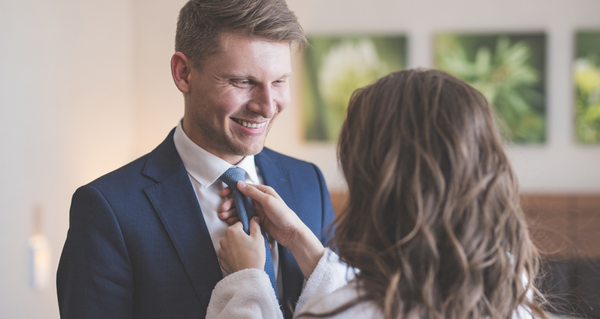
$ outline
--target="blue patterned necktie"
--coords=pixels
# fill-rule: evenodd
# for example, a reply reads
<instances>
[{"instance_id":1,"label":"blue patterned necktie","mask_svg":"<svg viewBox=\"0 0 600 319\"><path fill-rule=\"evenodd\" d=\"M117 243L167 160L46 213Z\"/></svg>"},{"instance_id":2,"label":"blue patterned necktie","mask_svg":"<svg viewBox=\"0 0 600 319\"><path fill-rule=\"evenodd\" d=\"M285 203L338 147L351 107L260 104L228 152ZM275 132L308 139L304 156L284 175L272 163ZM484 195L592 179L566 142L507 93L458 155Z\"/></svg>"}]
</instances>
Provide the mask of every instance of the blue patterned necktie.
<instances>
[{"instance_id":1,"label":"blue patterned necktie","mask_svg":"<svg viewBox=\"0 0 600 319\"><path fill-rule=\"evenodd\" d=\"M255 208L249 198L241 193L237 188L237 181L245 181L245 177L246 171L241 168L235 167L231 167L218 178L229 186L232 192L232 195L240 221L242 222L244 231L249 235L249 222L253 217L257 215ZM264 238L266 253L266 259L264 269L270 278L271 284L275 292L275 296L278 296L273 262L269 245L269 244L265 233L261 226L261 232Z\"/></svg>"}]
</instances>

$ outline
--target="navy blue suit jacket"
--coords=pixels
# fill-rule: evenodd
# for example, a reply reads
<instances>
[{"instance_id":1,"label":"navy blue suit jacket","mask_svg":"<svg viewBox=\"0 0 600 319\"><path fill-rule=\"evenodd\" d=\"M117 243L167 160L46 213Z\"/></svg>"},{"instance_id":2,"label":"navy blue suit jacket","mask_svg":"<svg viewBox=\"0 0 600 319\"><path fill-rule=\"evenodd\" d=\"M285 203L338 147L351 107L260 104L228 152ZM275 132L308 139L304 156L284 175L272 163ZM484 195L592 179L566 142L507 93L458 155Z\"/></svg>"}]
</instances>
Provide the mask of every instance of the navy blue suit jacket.
<instances>
[{"instance_id":1,"label":"navy blue suit jacket","mask_svg":"<svg viewBox=\"0 0 600 319\"><path fill-rule=\"evenodd\" d=\"M57 273L57 290L61 318L145 318L204 318L213 288L222 277L216 254L188 175L174 145L172 131L163 143L150 153L115 171L79 188L73 196L70 213L70 226ZM316 166L265 149L254 158L265 183L275 189L289 206L322 241L326 241L325 231L333 219L333 210L323 176ZM284 312L289 319L291 313L286 305L295 305L302 288L303 276L290 251L280 245L279 250L283 278Z\"/></svg>"}]
</instances>

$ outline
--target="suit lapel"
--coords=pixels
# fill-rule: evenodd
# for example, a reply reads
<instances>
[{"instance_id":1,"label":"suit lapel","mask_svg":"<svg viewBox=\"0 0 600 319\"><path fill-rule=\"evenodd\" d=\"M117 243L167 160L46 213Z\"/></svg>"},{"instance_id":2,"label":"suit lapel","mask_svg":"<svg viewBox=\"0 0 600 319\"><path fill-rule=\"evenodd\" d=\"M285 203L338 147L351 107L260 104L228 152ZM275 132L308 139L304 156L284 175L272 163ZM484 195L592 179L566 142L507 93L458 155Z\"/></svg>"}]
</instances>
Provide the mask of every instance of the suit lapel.
<instances>
[{"instance_id":1,"label":"suit lapel","mask_svg":"<svg viewBox=\"0 0 600 319\"><path fill-rule=\"evenodd\" d=\"M297 198L294 194L291 172L286 168L279 166L276 160L268 150L266 150L255 156L256 164L265 184L273 188L293 211L298 211ZM289 250L281 245L279 245L279 260L282 272L283 292L284 300L280 300L285 318L292 318L295 305L300 295L302 289L304 278L294 258Z\"/></svg>"},{"instance_id":2,"label":"suit lapel","mask_svg":"<svg viewBox=\"0 0 600 319\"><path fill-rule=\"evenodd\" d=\"M143 173L158 182L144 190L165 228L183 264L189 278L193 285L197 295L204 307L208 306L212 291L217 282L222 279L222 275L214 248L199 205L186 170L176 150L173 140L174 129L166 140L150 154Z\"/></svg>"},{"instance_id":3,"label":"suit lapel","mask_svg":"<svg viewBox=\"0 0 600 319\"><path fill-rule=\"evenodd\" d=\"M286 168L278 166L275 158L266 151L264 151L255 156L255 161L261 175L265 184L275 189L289 207L293 209L296 205L296 199L294 195L293 188L291 181L290 171Z\"/></svg>"}]
</instances>

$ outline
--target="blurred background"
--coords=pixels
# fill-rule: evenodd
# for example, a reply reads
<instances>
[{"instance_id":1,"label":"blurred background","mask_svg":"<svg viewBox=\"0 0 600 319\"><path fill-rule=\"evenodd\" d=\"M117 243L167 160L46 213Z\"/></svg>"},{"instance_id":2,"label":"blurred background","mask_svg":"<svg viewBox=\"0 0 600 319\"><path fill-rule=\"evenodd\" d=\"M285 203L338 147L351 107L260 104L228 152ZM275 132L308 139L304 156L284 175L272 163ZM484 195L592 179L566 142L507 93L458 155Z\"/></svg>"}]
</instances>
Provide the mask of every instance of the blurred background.
<instances>
[{"instance_id":1,"label":"blurred background","mask_svg":"<svg viewBox=\"0 0 600 319\"><path fill-rule=\"evenodd\" d=\"M0 172L0 318L59 318L54 277L67 231L70 199L76 188L150 151L164 139L183 114L183 99L171 80L169 62L173 51L176 17L185 0L0 0L0 130L2 163ZM439 55L440 49L458 43L474 43L470 35L485 34L491 54L499 52L501 38L508 39L510 49L522 38L533 37L543 54L543 59L532 57L540 69L521 79L526 82L536 78L530 113L534 115L531 133L516 133L507 147L524 194L523 205L533 225L532 233L544 252L549 279L543 283L546 290L561 293L562 309L572 309L573 300L579 302L577 312L600 318L599 270L600 196L600 143L582 141L577 124L576 100L579 92L574 83L574 73L577 57L576 39L581 31L600 31L600 0L287 0L289 6L298 16L308 36L334 43L336 37L376 36L401 38L403 56L398 65L405 67L441 67L458 72L465 69ZM337 166L335 151L335 128L332 138L318 139L307 138L306 108L310 103L304 84L311 73L305 57L294 58L293 103L278 119L267 141L268 146L280 152L316 163L323 170L337 209L343 205L345 185ZM475 63L478 49L467 48L465 62ZM306 55L319 55L317 43ZM591 301L580 302L585 294Z\"/></svg>"}]
</instances>

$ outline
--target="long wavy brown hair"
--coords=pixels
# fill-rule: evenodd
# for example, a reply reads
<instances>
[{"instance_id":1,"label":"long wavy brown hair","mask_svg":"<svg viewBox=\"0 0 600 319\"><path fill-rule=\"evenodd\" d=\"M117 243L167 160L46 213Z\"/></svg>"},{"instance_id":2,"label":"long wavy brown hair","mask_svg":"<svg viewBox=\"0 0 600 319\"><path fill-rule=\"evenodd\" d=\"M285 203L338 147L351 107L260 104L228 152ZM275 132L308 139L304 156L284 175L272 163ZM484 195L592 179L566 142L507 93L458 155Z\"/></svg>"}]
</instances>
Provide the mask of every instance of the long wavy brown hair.
<instances>
[{"instance_id":1,"label":"long wavy brown hair","mask_svg":"<svg viewBox=\"0 0 600 319\"><path fill-rule=\"evenodd\" d=\"M522 306L541 318L547 318L532 296L538 292L532 285L538 269L538 254L530 239L519 201L518 183L505 152L492 108L481 93L457 78L438 70L407 70L393 73L355 92L350 100L347 118L342 129L338 147L338 155L349 189L349 202L336 220L337 228L331 241L343 261L360 270L356 279L364 296L325 316L342 311L359 302L370 301L380 308L385 318L510 318L518 307Z\"/></svg>"}]
</instances>

